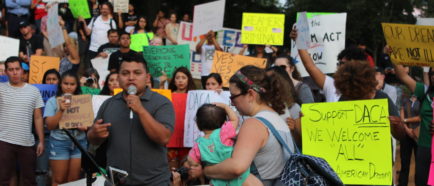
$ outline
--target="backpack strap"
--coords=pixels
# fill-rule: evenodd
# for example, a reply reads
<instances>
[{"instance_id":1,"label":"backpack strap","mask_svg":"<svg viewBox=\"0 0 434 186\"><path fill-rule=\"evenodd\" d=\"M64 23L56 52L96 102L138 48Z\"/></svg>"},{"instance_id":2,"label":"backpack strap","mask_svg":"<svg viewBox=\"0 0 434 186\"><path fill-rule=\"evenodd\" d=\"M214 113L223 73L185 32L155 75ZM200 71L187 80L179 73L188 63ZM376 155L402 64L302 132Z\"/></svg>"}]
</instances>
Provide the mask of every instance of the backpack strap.
<instances>
[{"instance_id":1,"label":"backpack strap","mask_svg":"<svg viewBox=\"0 0 434 186\"><path fill-rule=\"evenodd\" d=\"M254 117L256 118L262 122L263 124L267 126L278 141L289 154L293 154L290 149L288 145L285 142L278 132L275 128L269 121L262 117ZM294 143L295 152L298 153L299 153L299 151L296 145Z\"/></svg>"}]
</instances>

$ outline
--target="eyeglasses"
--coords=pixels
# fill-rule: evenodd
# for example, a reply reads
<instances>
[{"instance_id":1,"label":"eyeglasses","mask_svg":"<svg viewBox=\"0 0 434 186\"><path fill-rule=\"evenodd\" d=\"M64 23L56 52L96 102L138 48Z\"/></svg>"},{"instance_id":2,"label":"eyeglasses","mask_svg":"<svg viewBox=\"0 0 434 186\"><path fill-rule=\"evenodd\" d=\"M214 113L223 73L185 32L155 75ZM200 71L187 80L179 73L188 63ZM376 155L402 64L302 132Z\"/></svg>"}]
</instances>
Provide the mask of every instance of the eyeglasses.
<instances>
[{"instance_id":1,"label":"eyeglasses","mask_svg":"<svg viewBox=\"0 0 434 186\"><path fill-rule=\"evenodd\" d=\"M229 97L232 102L233 102L233 100L242 95L245 95L242 93L236 95L232 95Z\"/></svg>"}]
</instances>

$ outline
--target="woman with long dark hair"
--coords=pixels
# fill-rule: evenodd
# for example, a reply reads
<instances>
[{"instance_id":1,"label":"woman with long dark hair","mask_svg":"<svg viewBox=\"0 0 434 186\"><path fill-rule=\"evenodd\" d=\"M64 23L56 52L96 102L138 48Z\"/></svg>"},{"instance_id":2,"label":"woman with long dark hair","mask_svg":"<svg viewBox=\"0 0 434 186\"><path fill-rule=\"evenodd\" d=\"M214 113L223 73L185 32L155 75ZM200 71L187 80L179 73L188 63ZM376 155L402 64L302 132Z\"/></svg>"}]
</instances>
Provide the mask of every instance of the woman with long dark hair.
<instances>
[{"instance_id":1,"label":"woman with long dark hair","mask_svg":"<svg viewBox=\"0 0 434 186\"><path fill-rule=\"evenodd\" d=\"M196 89L195 86L192 76L189 70L185 67L178 67L180 68L176 69L171 80L169 84L169 88L172 92L181 93L186 93L190 90L192 90Z\"/></svg>"}]
</instances>

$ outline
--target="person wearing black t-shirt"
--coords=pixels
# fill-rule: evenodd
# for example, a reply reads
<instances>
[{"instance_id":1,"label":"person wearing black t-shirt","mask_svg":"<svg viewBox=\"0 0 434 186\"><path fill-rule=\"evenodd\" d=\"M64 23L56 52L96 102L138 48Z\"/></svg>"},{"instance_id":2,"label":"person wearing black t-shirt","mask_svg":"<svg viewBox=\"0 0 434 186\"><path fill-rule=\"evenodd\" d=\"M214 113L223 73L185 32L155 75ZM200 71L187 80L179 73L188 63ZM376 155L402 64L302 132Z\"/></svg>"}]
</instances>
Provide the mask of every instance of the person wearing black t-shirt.
<instances>
[{"instance_id":1,"label":"person wearing black t-shirt","mask_svg":"<svg viewBox=\"0 0 434 186\"><path fill-rule=\"evenodd\" d=\"M130 49L130 42L131 44L130 38L130 34L125 32L122 32L120 36L120 49L110 55L108 69L111 72L116 72L119 70L119 66L124 57L124 56L128 56L135 55L138 53L131 50Z\"/></svg>"},{"instance_id":2,"label":"person wearing black t-shirt","mask_svg":"<svg viewBox=\"0 0 434 186\"><path fill-rule=\"evenodd\" d=\"M40 56L43 52L43 38L42 36L33 34L30 25L27 21L21 21L19 24L19 29L21 34L20 39L19 56L21 60L28 63L32 55Z\"/></svg>"},{"instance_id":3,"label":"person wearing black t-shirt","mask_svg":"<svg viewBox=\"0 0 434 186\"><path fill-rule=\"evenodd\" d=\"M119 35L118 31L114 29L110 29L109 31L108 29L107 35L109 42L100 46L98 49L98 55L97 57L107 58L109 55L119 50Z\"/></svg>"},{"instance_id":4,"label":"person wearing black t-shirt","mask_svg":"<svg viewBox=\"0 0 434 186\"><path fill-rule=\"evenodd\" d=\"M137 21L138 17L136 13L135 12L135 8L130 2L128 9L128 13L126 13L120 14L118 19L119 21L119 27L120 29L124 29L124 31L130 33L131 30L135 28L134 27Z\"/></svg>"}]
</instances>

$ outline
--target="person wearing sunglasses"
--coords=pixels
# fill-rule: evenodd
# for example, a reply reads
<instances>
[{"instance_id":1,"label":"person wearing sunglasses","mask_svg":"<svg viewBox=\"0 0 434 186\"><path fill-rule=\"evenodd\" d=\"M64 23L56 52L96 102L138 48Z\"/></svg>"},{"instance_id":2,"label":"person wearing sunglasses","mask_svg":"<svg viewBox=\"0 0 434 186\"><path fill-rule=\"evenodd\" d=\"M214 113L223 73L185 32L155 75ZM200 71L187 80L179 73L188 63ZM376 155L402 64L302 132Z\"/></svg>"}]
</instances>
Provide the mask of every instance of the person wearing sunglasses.
<instances>
[{"instance_id":1,"label":"person wearing sunglasses","mask_svg":"<svg viewBox=\"0 0 434 186\"><path fill-rule=\"evenodd\" d=\"M244 120L242 125L231 157L220 163L210 166L205 167L205 172L206 176L212 179L222 179L229 180L238 177L251 167L249 166L254 162L260 178L263 184L266 185L277 182L285 164L284 151L282 147L276 139L263 123L257 117L261 117L266 120L277 129L286 141L292 151L294 151L293 139L285 121L278 115L283 113L287 106L293 103L289 86L282 77L274 73L267 76L265 70L254 66L244 66L229 79L230 99L241 115L250 116L250 118Z\"/></svg>"}]
</instances>

